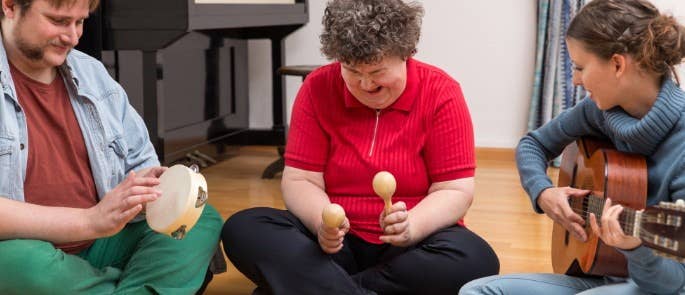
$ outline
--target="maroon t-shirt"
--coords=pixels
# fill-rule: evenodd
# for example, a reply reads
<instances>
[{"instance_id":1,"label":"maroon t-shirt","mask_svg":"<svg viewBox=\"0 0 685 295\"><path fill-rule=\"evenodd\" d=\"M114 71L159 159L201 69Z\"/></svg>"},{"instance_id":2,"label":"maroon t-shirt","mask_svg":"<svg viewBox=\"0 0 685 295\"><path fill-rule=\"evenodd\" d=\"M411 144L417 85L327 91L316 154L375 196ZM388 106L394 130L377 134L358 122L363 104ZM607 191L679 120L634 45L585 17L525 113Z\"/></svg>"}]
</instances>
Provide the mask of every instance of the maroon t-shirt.
<instances>
[{"instance_id":1,"label":"maroon t-shirt","mask_svg":"<svg viewBox=\"0 0 685 295\"><path fill-rule=\"evenodd\" d=\"M88 208L94 206L97 202L97 194L91 171L89 159L81 130L72 107L68 93L62 78L59 74L49 85L34 80L24 74L11 64L10 70L16 89L19 102L22 107L27 119L28 135L28 159L24 189L25 202L39 205L78 208ZM93 244L93 240L54 245L68 253L78 253Z\"/></svg>"}]
</instances>

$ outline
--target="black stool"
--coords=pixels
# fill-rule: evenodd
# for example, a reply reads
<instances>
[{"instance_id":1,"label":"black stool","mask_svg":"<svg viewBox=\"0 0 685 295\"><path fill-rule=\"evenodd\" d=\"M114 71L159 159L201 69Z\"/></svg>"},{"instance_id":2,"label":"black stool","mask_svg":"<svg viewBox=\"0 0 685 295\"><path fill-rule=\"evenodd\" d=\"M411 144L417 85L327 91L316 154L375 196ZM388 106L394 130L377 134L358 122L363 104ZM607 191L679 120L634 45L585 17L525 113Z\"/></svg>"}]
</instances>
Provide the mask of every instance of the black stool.
<instances>
[{"instance_id":1,"label":"black stool","mask_svg":"<svg viewBox=\"0 0 685 295\"><path fill-rule=\"evenodd\" d=\"M320 66L318 65L294 65L292 66L284 66L279 68L277 72L278 74L286 76L298 76L302 77L302 81L304 81L307 75ZM284 146L278 146L279 159L278 159L266 167L262 175L262 179L270 179L274 178L276 174L283 171L284 167L284 160L283 156L285 148Z\"/></svg>"}]
</instances>

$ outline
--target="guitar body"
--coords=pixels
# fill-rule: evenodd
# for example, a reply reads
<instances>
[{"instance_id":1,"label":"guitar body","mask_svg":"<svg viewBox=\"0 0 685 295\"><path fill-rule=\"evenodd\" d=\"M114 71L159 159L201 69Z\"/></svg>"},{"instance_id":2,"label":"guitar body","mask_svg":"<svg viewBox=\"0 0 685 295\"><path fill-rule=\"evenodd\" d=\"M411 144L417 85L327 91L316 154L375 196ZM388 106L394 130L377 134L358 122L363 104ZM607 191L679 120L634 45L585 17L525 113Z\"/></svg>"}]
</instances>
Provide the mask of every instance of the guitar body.
<instances>
[{"instance_id":1,"label":"guitar body","mask_svg":"<svg viewBox=\"0 0 685 295\"><path fill-rule=\"evenodd\" d=\"M591 190L593 195L603 198L610 198L613 204L617 203L637 210L645 208L647 191L647 164L642 156L618 152L609 144L587 138L583 138L569 145L563 152L558 182L558 187L570 186L575 188ZM592 232L589 222L589 214L579 212L588 212L588 206L596 206L583 198L571 198L569 202L572 208L586 220L585 230L589 239L585 242L579 241L561 225L554 223L552 238L552 265L555 273L574 275L591 275L628 276L627 263L623 255L612 247L606 245Z\"/></svg>"}]
</instances>

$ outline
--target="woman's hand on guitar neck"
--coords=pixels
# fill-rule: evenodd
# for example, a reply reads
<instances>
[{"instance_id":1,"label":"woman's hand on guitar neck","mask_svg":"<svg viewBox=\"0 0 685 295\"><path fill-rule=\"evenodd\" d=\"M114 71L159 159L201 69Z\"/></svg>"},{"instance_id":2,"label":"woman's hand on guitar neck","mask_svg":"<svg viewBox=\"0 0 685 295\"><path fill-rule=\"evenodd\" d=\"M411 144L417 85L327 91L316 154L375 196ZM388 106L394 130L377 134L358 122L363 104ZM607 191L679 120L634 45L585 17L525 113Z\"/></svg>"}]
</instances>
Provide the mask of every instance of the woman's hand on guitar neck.
<instances>
[{"instance_id":1,"label":"woman's hand on guitar neck","mask_svg":"<svg viewBox=\"0 0 685 295\"><path fill-rule=\"evenodd\" d=\"M603 210L601 218L600 217L601 226L597 223L597 218L594 213L590 213L590 225L594 233L607 245L624 250L629 250L634 249L641 245L641 240L636 237L625 235L623 230L619 222L619 215L623 210L623 206L619 205L612 205L611 200L607 198Z\"/></svg>"},{"instance_id":2,"label":"woman's hand on guitar neck","mask_svg":"<svg viewBox=\"0 0 685 295\"><path fill-rule=\"evenodd\" d=\"M537 203L542 210L553 220L562 226L571 233L579 240L584 242L587 238L587 235L584 229L585 222L583 218L575 212L573 210L569 204L568 199L572 197L583 197L591 192L588 190L584 190L567 187L551 187L544 190L537 199Z\"/></svg>"}]
</instances>

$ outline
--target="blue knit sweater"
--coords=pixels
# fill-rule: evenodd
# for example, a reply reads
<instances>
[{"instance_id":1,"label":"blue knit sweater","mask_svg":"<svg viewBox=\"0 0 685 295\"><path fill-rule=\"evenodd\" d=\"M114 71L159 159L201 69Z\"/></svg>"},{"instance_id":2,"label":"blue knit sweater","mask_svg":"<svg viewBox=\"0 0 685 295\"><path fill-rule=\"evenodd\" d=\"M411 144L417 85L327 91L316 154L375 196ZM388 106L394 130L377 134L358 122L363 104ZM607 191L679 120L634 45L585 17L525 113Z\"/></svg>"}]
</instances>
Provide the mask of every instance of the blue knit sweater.
<instances>
[{"instance_id":1,"label":"blue knit sweater","mask_svg":"<svg viewBox=\"0 0 685 295\"><path fill-rule=\"evenodd\" d=\"M565 146L584 136L593 136L610 140L619 151L641 154L646 158L648 169L648 205L653 205L661 201L671 201L685 198L685 93L670 79L665 79L656 101L648 113L641 119L634 118L619 107L606 111L599 110L594 102L586 98L548 123L522 138L517 148L516 159L522 185L530 197L536 212L543 213L537 204L537 199L543 190L553 186L546 172L548 161L561 154ZM643 290L651 293L666 294L676 293L685 286L685 265L677 262L654 255L651 250L643 246L631 251L622 251L628 259L630 276Z\"/></svg>"}]
</instances>

